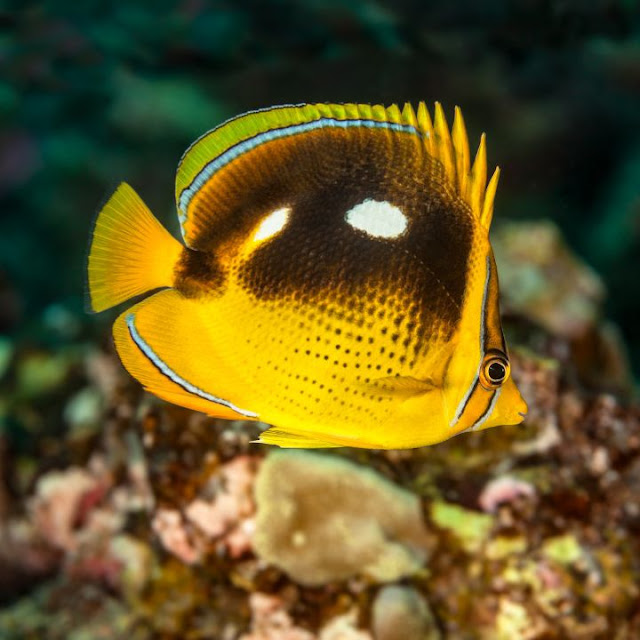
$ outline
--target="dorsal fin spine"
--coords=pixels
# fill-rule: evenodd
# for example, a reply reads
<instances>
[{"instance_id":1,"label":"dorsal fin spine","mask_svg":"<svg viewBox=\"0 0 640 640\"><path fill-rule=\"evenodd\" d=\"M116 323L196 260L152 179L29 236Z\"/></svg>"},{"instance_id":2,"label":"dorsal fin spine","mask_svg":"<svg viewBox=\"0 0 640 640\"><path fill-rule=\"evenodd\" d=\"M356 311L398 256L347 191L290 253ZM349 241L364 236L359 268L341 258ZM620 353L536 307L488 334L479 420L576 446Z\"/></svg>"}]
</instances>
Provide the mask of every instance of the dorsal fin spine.
<instances>
[{"instance_id":1,"label":"dorsal fin spine","mask_svg":"<svg viewBox=\"0 0 640 640\"><path fill-rule=\"evenodd\" d=\"M418 125L416 115L414 109L410 103L405 103L404 108L403 106L402 116L405 123L418 129Z\"/></svg>"},{"instance_id":2,"label":"dorsal fin spine","mask_svg":"<svg viewBox=\"0 0 640 640\"><path fill-rule=\"evenodd\" d=\"M454 159L453 147L446 118L444 112L440 103L436 101L434 113L434 127L436 155L445 169L445 173L449 178L454 186L456 186L456 171Z\"/></svg>"},{"instance_id":3,"label":"dorsal fin spine","mask_svg":"<svg viewBox=\"0 0 640 640\"><path fill-rule=\"evenodd\" d=\"M318 104L317 107L318 111L322 117L331 117L334 115L332 110L332 106L329 104Z\"/></svg>"},{"instance_id":4,"label":"dorsal fin spine","mask_svg":"<svg viewBox=\"0 0 640 640\"><path fill-rule=\"evenodd\" d=\"M433 137L433 127L430 116L425 103L420 101L418 108L417 115L418 126L425 137L425 145L429 153L433 156L435 156L435 149Z\"/></svg>"},{"instance_id":5,"label":"dorsal fin spine","mask_svg":"<svg viewBox=\"0 0 640 640\"><path fill-rule=\"evenodd\" d=\"M452 133L452 140L455 157L457 181L459 192L461 194L466 194L466 187L468 178L470 161L468 138L464 121L460 108L456 105Z\"/></svg>"},{"instance_id":6,"label":"dorsal fin spine","mask_svg":"<svg viewBox=\"0 0 640 640\"><path fill-rule=\"evenodd\" d=\"M487 229L489 229L492 221L495 195L500 174L500 168L497 166L487 186L485 194L484 201L480 218L482 225Z\"/></svg>"},{"instance_id":7,"label":"dorsal fin spine","mask_svg":"<svg viewBox=\"0 0 640 640\"><path fill-rule=\"evenodd\" d=\"M387 110L387 115L391 118L392 122L397 123L402 123L402 115L399 108L397 104L392 104Z\"/></svg>"},{"instance_id":8,"label":"dorsal fin spine","mask_svg":"<svg viewBox=\"0 0 640 640\"><path fill-rule=\"evenodd\" d=\"M470 179L467 191L467 202L480 219L483 204L486 185L487 166L486 159L486 137L483 132L480 142L470 174Z\"/></svg>"}]
</instances>

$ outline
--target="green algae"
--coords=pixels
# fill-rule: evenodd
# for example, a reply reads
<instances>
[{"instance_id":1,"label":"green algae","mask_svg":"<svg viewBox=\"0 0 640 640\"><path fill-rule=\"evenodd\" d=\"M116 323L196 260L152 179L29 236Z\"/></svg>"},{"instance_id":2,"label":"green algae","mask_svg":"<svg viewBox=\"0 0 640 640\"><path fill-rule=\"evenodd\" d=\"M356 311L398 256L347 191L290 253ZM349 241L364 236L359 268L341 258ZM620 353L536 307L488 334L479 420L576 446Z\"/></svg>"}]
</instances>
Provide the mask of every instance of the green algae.
<instances>
[{"instance_id":1,"label":"green algae","mask_svg":"<svg viewBox=\"0 0 640 640\"><path fill-rule=\"evenodd\" d=\"M542 553L547 558L562 565L573 565L584 557L584 551L580 544L574 535L570 533L568 533L545 540L542 547Z\"/></svg>"},{"instance_id":2,"label":"green algae","mask_svg":"<svg viewBox=\"0 0 640 640\"><path fill-rule=\"evenodd\" d=\"M487 558L491 560L497 560L505 558L512 555L518 555L524 553L528 547L528 540L523 536L496 536L487 543L485 551Z\"/></svg>"},{"instance_id":3,"label":"green algae","mask_svg":"<svg viewBox=\"0 0 640 640\"><path fill-rule=\"evenodd\" d=\"M464 549L471 554L478 553L487 540L494 523L494 518L489 515L466 509L458 505L439 500L435 500L431 505L430 514L432 522L442 529L448 530Z\"/></svg>"}]
</instances>

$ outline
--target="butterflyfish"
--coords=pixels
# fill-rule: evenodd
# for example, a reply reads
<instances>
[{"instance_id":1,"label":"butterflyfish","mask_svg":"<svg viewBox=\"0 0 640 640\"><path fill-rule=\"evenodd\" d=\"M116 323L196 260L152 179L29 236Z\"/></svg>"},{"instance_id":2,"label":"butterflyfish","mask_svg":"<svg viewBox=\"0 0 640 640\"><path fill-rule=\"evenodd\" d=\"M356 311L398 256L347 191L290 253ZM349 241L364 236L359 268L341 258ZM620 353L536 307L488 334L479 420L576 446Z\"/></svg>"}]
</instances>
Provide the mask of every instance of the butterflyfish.
<instances>
[{"instance_id":1,"label":"butterflyfish","mask_svg":"<svg viewBox=\"0 0 640 640\"><path fill-rule=\"evenodd\" d=\"M150 392L170 402L220 418L268 423L259 442L288 447L412 448L439 442L462 432L521 423L527 408L512 378L499 312L498 273L489 239L499 168L488 181L484 133L472 163L464 120L458 107L450 130L441 105L436 102L432 118L423 102L417 108L359 104L300 104L251 111L227 121L196 140L183 155L177 171L175 194L182 244L164 229L129 184L121 183L97 216L88 257L89 306L96 313L143 294L148 295L117 317L113 329L116 348L125 368Z\"/></svg>"}]
</instances>

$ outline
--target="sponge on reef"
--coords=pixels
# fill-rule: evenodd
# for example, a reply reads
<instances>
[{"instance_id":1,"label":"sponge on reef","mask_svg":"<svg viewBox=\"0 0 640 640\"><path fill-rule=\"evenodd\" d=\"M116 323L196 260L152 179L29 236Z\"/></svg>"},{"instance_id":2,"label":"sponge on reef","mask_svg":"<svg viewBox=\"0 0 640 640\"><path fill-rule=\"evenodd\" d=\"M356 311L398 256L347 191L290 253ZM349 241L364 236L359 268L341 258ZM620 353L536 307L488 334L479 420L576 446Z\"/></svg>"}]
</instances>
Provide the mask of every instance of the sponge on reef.
<instances>
[{"instance_id":1,"label":"sponge on reef","mask_svg":"<svg viewBox=\"0 0 640 640\"><path fill-rule=\"evenodd\" d=\"M254 548L262 559L280 568L301 585L317 585L361 575L378 582L390 582L419 571L424 564L427 536L417 496L392 483L376 472L336 456L284 450L271 453L261 467L256 483L257 515Z\"/></svg>"}]
</instances>

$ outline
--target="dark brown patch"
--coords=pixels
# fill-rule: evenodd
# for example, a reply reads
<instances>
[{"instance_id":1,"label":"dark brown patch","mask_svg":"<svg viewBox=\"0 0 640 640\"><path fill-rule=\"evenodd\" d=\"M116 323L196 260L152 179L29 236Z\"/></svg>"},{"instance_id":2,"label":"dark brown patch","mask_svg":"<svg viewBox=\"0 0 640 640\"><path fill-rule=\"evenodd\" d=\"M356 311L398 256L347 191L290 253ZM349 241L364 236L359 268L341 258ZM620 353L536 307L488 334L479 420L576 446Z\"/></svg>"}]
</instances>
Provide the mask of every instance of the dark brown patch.
<instances>
[{"instance_id":1,"label":"dark brown patch","mask_svg":"<svg viewBox=\"0 0 640 640\"><path fill-rule=\"evenodd\" d=\"M209 295L222 293L224 287L225 275L217 259L209 252L195 251L185 247L181 255L175 271L175 281L174 285L184 296L193 297L205 294Z\"/></svg>"},{"instance_id":2,"label":"dark brown patch","mask_svg":"<svg viewBox=\"0 0 640 640\"><path fill-rule=\"evenodd\" d=\"M271 300L289 298L305 304L333 303L347 309L364 299L381 308L383 298L396 295L413 306L421 332L444 325L452 331L459 319L465 289L467 262L473 235L473 223L466 205L451 192L440 165L427 155L418 136L379 129L354 128L346 129L323 129L262 144L219 171L195 197L191 218L201 224L194 245L222 264L232 262L232 256L219 254L233 250L233 238L245 238L266 215L286 205L294 210L284 230L257 249L249 261L239 267L238 276L244 287L258 298ZM409 228L402 237L393 239L373 238L345 223L345 212L366 199L386 201L400 208L409 220ZM190 276L197 279L195 270Z\"/></svg>"}]
</instances>

